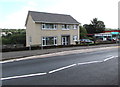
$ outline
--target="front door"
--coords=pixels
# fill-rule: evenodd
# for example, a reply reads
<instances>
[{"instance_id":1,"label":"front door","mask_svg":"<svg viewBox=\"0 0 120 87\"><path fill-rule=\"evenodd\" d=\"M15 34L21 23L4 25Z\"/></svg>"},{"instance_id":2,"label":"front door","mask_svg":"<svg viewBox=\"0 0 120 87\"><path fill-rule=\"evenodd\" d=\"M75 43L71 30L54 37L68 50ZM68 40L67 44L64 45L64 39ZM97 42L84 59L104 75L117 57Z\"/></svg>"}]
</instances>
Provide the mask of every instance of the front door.
<instances>
[{"instance_id":1,"label":"front door","mask_svg":"<svg viewBox=\"0 0 120 87\"><path fill-rule=\"evenodd\" d=\"M70 39L69 41L69 36L62 36L62 45L69 45Z\"/></svg>"}]
</instances>

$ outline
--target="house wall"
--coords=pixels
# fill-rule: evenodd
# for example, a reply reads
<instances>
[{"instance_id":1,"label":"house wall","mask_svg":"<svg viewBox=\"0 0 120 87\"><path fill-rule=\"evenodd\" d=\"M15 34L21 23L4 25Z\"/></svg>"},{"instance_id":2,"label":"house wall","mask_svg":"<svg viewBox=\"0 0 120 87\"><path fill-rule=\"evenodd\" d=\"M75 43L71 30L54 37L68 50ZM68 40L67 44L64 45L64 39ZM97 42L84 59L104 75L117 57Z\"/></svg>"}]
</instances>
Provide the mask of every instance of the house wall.
<instances>
[{"instance_id":1,"label":"house wall","mask_svg":"<svg viewBox=\"0 0 120 87\"><path fill-rule=\"evenodd\" d=\"M37 44L35 39L36 37L36 31L34 30L35 28L35 24L31 16L29 14L26 26L26 46L28 46L32 45ZM30 44L30 37L32 37L32 42Z\"/></svg>"},{"instance_id":2,"label":"house wall","mask_svg":"<svg viewBox=\"0 0 120 87\"><path fill-rule=\"evenodd\" d=\"M29 16L26 28L26 44L27 42L26 46L29 46L30 42L29 44L29 38L31 35L32 39L31 45L38 45L42 44L42 37L55 36L57 37L57 45L61 45L62 43L61 39L61 35L70 35L70 44L75 44L75 42L73 40L73 36L77 35L79 39L78 33L78 29L73 29L73 25L72 27L71 25L69 30L62 30L62 24L58 24L57 30L46 30L42 29L42 24L38 24L34 23L31 17L32 16Z\"/></svg>"}]
</instances>

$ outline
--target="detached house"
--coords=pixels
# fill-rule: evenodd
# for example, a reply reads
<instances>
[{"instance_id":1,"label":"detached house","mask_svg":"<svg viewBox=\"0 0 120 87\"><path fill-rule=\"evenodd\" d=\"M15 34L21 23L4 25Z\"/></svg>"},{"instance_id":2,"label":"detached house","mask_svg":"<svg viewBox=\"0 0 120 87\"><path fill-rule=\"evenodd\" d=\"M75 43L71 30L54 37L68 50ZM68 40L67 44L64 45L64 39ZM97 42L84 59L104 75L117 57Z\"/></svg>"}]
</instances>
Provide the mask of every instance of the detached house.
<instances>
[{"instance_id":1,"label":"detached house","mask_svg":"<svg viewBox=\"0 0 120 87\"><path fill-rule=\"evenodd\" d=\"M26 25L26 46L35 45L49 46L56 45L66 45L75 44L75 41L78 40L79 36L79 22L77 22L74 18L69 15L59 14L48 13L32 11L29 11L27 17L25 27Z\"/></svg>"}]
</instances>

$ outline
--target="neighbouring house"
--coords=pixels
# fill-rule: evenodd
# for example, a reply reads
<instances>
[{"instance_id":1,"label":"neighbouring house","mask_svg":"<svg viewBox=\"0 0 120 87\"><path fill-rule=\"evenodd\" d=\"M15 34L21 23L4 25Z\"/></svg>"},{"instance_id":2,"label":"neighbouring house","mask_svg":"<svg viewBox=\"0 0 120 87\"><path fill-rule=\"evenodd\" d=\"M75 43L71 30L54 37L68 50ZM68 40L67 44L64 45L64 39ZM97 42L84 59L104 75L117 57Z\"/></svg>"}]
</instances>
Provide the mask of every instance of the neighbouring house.
<instances>
[{"instance_id":1,"label":"neighbouring house","mask_svg":"<svg viewBox=\"0 0 120 87\"><path fill-rule=\"evenodd\" d=\"M28 47L34 45L48 46L61 45L66 45L75 44L75 41L77 41L79 37L79 25L80 23L76 21L73 17L69 15L61 14L47 13L43 12L29 11L27 17L25 25L26 27L26 46Z\"/></svg>"},{"instance_id":2,"label":"neighbouring house","mask_svg":"<svg viewBox=\"0 0 120 87\"><path fill-rule=\"evenodd\" d=\"M6 36L7 35L6 32L0 32L0 36L3 37L1 36Z\"/></svg>"},{"instance_id":3,"label":"neighbouring house","mask_svg":"<svg viewBox=\"0 0 120 87\"><path fill-rule=\"evenodd\" d=\"M12 34L12 32L0 32L0 36L7 36L9 34L13 35Z\"/></svg>"}]
</instances>

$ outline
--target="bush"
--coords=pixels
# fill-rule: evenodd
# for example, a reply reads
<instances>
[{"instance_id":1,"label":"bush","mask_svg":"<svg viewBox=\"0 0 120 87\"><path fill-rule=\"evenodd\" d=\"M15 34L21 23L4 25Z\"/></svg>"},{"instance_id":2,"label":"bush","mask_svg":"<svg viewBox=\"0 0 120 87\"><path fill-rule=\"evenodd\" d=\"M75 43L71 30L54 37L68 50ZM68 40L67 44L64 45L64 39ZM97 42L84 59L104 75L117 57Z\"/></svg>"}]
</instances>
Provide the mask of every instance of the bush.
<instances>
[{"instance_id":1,"label":"bush","mask_svg":"<svg viewBox=\"0 0 120 87\"><path fill-rule=\"evenodd\" d=\"M72 45L68 45L62 46L64 45L54 46L46 46L42 48L44 49L48 49L59 48L70 47L74 47L85 46L89 46L87 45L91 46L94 45L107 44L112 44L117 42L103 41L105 42L95 43L97 44L92 43L86 44L80 44ZM29 50L29 47L22 47L20 48L6 48L2 49L2 52L6 52L15 51L22 51ZM36 45L37 46L31 46L31 50L35 50L42 49L40 46Z\"/></svg>"}]
</instances>

